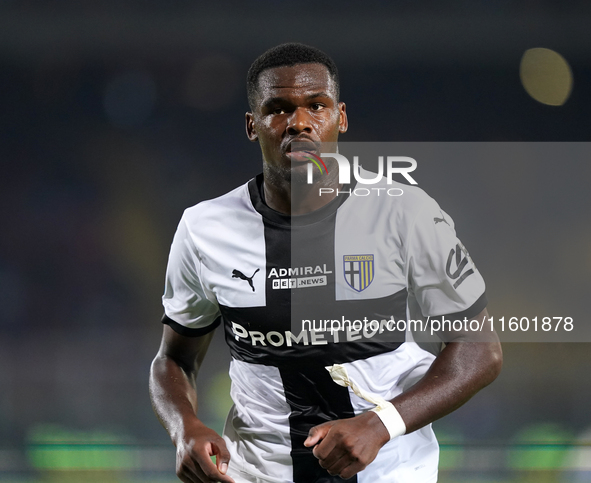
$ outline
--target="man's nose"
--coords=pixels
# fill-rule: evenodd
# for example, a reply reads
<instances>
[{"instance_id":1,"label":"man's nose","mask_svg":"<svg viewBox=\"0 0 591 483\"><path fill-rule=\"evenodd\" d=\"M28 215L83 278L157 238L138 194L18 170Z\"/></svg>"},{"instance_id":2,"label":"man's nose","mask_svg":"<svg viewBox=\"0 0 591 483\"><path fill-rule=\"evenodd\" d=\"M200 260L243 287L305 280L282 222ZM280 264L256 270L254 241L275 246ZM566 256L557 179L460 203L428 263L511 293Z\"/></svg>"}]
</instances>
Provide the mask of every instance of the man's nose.
<instances>
[{"instance_id":1,"label":"man's nose","mask_svg":"<svg viewBox=\"0 0 591 483\"><path fill-rule=\"evenodd\" d=\"M302 132L312 133L312 127L310 122L310 118L305 109L300 108L296 108L292 113L289 118L288 123L287 130L290 135L296 135Z\"/></svg>"}]
</instances>

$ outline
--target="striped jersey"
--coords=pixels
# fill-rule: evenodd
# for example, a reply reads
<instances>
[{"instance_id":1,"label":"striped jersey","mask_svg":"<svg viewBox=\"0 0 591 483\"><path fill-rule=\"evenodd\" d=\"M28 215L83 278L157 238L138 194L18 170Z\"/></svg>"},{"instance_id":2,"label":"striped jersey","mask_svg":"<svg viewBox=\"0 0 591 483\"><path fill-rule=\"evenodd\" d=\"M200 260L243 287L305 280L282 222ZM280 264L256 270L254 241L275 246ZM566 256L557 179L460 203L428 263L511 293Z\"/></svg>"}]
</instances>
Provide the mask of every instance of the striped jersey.
<instances>
[{"instance_id":1,"label":"striped jersey","mask_svg":"<svg viewBox=\"0 0 591 483\"><path fill-rule=\"evenodd\" d=\"M325 367L342 363L359 387L389 401L418 381L436 357L419 342L428 331L427 318L445 315L453 319L476 316L486 305L484 281L455 232L452 219L421 188L383 181L369 189L342 189L335 198L314 213L288 217L269 208L263 198L261 175L225 195L185 210L172 243L163 298L165 322L182 335L200 336L222 325L232 358L230 369L232 406L223 434L232 456L229 474L238 481L287 483L342 482L342 478L330 476L303 443L312 427L327 421L351 417L371 409L373 405L333 382ZM431 482L437 479L438 445L430 425L394 439L382 448L373 462L348 482Z\"/></svg>"}]
</instances>

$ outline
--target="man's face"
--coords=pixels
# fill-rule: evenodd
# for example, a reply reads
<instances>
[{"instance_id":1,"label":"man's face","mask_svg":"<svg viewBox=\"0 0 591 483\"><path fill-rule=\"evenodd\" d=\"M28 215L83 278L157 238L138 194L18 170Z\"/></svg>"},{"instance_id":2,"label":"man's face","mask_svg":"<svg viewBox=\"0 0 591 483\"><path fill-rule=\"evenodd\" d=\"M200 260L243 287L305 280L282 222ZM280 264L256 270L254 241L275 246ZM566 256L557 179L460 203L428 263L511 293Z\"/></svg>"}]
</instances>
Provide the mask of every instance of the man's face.
<instances>
[{"instance_id":1,"label":"man's face","mask_svg":"<svg viewBox=\"0 0 591 483\"><path fill-rule=\"evenodd\" d=\"M335 83L324 65L316 63L294 65L290 67L280 67L266 70L259 75L256 104L253 108L253 112L246 115L246 128L249 139L253 141L258 140L262 151L266 175L291 180L294 174L301 172L299 177L305 176L309 160L294 153L302 147L292 149L294 143L307 142L306 150L318 153L319 143L336 143L339 132L345 132L347 128L347 118L344 103L338 102Z\"/></svg>"}]
</instances>

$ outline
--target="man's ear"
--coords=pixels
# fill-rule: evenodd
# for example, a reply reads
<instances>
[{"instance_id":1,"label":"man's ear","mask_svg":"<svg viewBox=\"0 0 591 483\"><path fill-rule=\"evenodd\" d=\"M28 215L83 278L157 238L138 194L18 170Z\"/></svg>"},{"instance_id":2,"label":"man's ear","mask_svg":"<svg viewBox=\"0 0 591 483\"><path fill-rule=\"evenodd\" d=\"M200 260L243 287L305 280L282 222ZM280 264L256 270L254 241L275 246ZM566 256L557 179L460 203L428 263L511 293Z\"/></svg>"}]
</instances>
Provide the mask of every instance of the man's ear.
<instances>
[{"instance_id":1,"label":"man's ear","mask_svg":"<svg viewBox=\"0 0 591 483\"><path fill-rule=\"evenodd\" d=\"M346 110L346 106L344 102L339 102L338 106L340 118L339 119L339 132L341 133L345 133L348 129L348 120Z\"/></svg>"},{"instance_id":2,"label":"man's ear","mask_svg":"<svg viewBox=\"0 0 591 483\"><path fill-rule=\"evenodd\" d=\"M254 142L258 140L258 135L256 134L256 130L254 121L254 117L252 113L250 112L246 112L245 118L246 124L245 126L248 139L252 142Z\"/></svg>"}]
</instances>

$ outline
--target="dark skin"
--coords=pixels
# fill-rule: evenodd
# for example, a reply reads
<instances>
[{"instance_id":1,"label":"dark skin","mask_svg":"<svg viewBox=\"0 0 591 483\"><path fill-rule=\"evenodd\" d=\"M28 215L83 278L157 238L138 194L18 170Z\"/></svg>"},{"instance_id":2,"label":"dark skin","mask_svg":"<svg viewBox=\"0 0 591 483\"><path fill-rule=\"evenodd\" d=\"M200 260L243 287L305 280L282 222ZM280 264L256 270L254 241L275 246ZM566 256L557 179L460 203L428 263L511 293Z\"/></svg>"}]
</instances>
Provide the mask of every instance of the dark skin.
<instances>
[{"instance_id":1,"label":"dark skin","mask_svg":"<svg viewBox=\"0 0 591 483\"><path fill-rule=\"evenodd\" d=\"M266 70L260 74L256 109L246 114L246 130L248 138L259 143L263 158L264 187L267 205L271 208L284 214L297 215L308 213L319 208L331 200L330 196L318 197L318 187L338 187L338 171L335 160L326 160L329 173L310 185L305 182L307 162L297 162L297 156L290 155L292 143L309 142L311 150L320 143L336 145L339 134L346 132L348 125L345 103L338 101L336 86L326 67L320 64L304 64L291 67L284 67Z\"/></svg>"},{"instance_id":2,"label":"dark skin","mask_svg":"<svg viewBox=\"0 0 591 483\"><path fill-rule=\"evenodd\" d=\"M234 483L233 479L225 475L230 458L225 442L219 434L204 425L196 416L198 408L195 382L197 374L210 343L214 332L198 337L188 337L180 335L168 326L164 325L161 346L151 366L150 379L150 394L154 410L176 446L177 455L176 462L176 472L180 480L186 483L219 482ZM210 456L216 456L216 464L212 463Z\"/></svg>"},{"instance_id":3,"label":"dark skin","mask_svg":"<svg viewBox=\"0 0 591 483\"><path fill-rule=\"evenodd\" d=\"M293 215L308 213L331 201L330 197L318 197L318 186L338 188L337 169L328 165L329 174L309 185L305 183L306 163L298 161L297 155L290 154L292 141L306 141L312 143L336 143L339 133L346 131L348 125L345 104L338 101L334 82L325 66L317 63L265 70L259 77L258 94L253 112L246 113L246 132L250 140L259 142L263 157L264 187L267 205L276 211ZM195 389L195 378L211 339L211 333L201 337L184 337L165 325L160 349L152 365L150 380L150 391L153 407L177 448L177 475L181 481L195 483L218 482L235 483L226 473L230 456L224 441L216 432L206 427L196 416L198 407ZM496 333L439 334L448 343L419 382L391 401L399 412L409 433L418 429L454 411L497 377L503 364L501 347ZM327 422L311 429L305 445L311 447L321 466L333 475L349 478L365 468L389 439L388 431L375 413L370 411L352 418ZM473 319L488 317L487 310L483 311ZM216 455L216 465L209 458Z\"/></svg>"}]
</instances>

